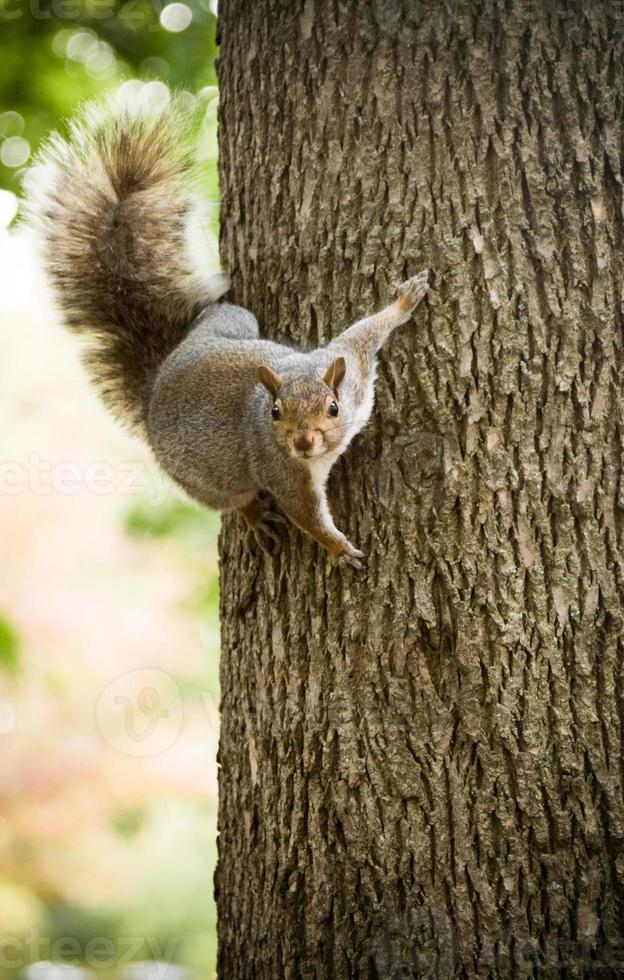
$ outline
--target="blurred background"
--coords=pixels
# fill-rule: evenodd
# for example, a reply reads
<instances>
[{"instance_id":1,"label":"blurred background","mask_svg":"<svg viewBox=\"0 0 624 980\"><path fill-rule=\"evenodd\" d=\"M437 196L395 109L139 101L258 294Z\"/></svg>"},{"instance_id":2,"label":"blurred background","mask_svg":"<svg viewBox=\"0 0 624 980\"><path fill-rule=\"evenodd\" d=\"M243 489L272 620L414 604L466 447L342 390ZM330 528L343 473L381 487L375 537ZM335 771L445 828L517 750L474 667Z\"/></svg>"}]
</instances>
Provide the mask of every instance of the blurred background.
<instances>
[{"instance_id":1,"label":"blurred background","mask_svg":"<svg viewBox=\"0 0 624 980\"><path fill-rule=\"evenodd\" d=\"M159 0L0 0L0 978L35 980L213 977L215 956L215 916L212 881L216 852L216 753L218 734L218 639L217 516L197 512L174 495L142 448L125 437L105 415L81 371L77 346L59 327L29 239L18 224L21 181L41 140L84 101L124 84L134 99L166 98L163 83L185 91L204 117L198 147L207 194L216 201L216 6L209 0L164 3ZM206 231L206 262L217 266L217 211Z\"/></svg>"}]
</instances>

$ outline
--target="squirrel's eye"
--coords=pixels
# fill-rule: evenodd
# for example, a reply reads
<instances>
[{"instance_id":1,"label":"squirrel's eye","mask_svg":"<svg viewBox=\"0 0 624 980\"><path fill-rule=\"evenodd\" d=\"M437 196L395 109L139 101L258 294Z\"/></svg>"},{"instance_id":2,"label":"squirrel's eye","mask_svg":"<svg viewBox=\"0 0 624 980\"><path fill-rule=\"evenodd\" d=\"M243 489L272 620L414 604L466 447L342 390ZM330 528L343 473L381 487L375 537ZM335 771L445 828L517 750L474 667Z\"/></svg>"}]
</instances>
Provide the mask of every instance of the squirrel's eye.
<instances>
[{"instance_id":1,"label":"squirrel's eye","mask_svg":"<svg viewBox=\"0 0 624 980\"><path fill-rule=\"evenodd\" d=\"M272 407L271 412L272 418L276 421L280 419L280 410L276 403Z\"/></svg>"},{"instance_id":2,"label":"squirrel's eye","mask_svg":"<svg viewBox=\"0 0 624 980\"><path fill-rule=\"evenodd\" d=\"M331 417L337 417L339 413L339 409L338 404L334 401L332 401L329 406L328 411L328 415Z\"/></svg>"}]
</instances>

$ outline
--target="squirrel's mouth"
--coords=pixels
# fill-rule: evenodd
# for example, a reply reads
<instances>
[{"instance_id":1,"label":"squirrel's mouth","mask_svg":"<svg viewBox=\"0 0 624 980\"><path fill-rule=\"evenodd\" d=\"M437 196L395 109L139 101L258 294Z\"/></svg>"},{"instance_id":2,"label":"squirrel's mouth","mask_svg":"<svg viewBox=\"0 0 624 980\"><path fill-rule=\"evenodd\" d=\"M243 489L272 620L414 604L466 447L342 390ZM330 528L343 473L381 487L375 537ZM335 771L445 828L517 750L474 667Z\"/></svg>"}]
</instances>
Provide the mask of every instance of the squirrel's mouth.
<instances>
[{"instance_id":1,"label":"squirrel's mouth","mask_svg":"<svg viewBox=\"0 0 624 980\"><path fill-rule=\"evenodd\" d=\"M320 446L315 446L308 450L294 450L292 451L295 458L308 460L320 457L327 452L327 448L324 444Z\"/></svg>"}]
</instances>

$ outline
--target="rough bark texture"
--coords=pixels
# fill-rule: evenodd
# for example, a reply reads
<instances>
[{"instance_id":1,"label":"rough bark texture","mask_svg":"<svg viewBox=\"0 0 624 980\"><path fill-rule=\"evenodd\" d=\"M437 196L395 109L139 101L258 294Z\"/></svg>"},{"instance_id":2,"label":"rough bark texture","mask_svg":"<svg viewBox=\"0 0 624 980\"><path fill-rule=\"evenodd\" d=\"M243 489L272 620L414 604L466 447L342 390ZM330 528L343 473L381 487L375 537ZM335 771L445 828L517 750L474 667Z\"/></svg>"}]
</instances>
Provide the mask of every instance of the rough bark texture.
<instances>
[{"instance_id":1,"label":"rough bark texture","mask_svg":"<svg viewBox=\"0 0 624 980\"><path fill-rule=\"evenodd\" d=\"M335 569L320 550L293 530L275 562L246 548L241 520L227 518L222 535L223 656L218 893L221 980L308 978L500 977L618 975L624 970L624 787L622 383L624 7L623 3L405 0L228 0L221 5L221 92L222 254L236 300L252 308L268 336L315 346L390 298L393 283L429 264L435 273L436 302L393 336L382 359L374 420L333 473L330 496L338 525L370 554L366 575Z\"/></svg>"}]
</instances>

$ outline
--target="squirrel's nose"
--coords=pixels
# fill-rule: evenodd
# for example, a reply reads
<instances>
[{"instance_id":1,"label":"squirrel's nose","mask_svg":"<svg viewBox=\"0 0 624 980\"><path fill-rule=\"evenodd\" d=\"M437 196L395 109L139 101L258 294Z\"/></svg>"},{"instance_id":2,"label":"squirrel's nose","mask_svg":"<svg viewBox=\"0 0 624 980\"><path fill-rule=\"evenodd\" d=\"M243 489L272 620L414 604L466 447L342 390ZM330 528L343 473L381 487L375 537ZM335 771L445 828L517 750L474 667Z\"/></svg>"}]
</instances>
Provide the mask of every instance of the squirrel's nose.
<instances>
[{"instance_id":1,"label":"squirrel's nose","mask_svg":"<svg viewBox=\"0 0 624 980\"><path fill-rule=\"evenodd\" d=\"M308 430L304 430L296 435L294 439L294 445L296 449L304 451L310 450L314 445L314 435L312 431Z\"/></svg>"}]
</instances>

